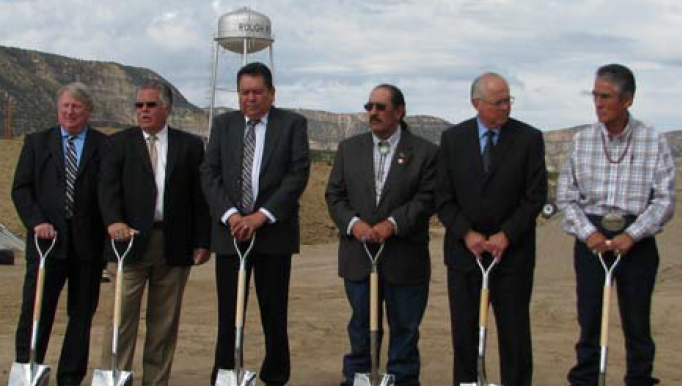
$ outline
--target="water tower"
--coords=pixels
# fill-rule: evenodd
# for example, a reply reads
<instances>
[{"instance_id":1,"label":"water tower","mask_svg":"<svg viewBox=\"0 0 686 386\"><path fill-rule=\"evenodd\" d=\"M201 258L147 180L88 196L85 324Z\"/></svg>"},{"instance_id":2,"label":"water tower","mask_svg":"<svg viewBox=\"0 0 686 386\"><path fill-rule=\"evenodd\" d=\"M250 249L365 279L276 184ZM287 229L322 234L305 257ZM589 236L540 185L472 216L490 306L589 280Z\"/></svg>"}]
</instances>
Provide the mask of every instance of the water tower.
<instances>
[{"instance_id":1,"label":"water tower","mask_svg":"<svg viewBox=\"0 0 686 386\"><path fill-rule=\"evenodd\" d=\"M214 50L214 59L211 84L211 100L209 114L209 124L211 128L214 111L217 88L217 73L220 47L224 49L242 55L242 65L248 64L248 55L269 48L269 67L274 73L273 55L273 39L271 31L271 20L265 15L252 10L246 6L237 10L224 14L219 18Z\"/></svg>"}]
</instances>

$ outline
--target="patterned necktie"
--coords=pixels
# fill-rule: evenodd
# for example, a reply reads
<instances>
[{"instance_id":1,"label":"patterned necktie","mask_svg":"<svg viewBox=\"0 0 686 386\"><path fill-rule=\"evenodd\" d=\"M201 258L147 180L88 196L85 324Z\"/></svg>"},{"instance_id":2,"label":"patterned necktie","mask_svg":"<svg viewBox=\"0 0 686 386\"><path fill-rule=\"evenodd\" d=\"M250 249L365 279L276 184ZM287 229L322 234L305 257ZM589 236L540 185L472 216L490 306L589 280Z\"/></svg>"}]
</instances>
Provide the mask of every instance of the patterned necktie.
<instances>
[{"instance_id":1,"label":"patterned necktie","mask_svg":"<svg viewBox=\"0 0 686 386\"><path fill-rule=\"evenodd\" d=\"M247 214L251 212L254 204L254 200L252 188L252 172L254 157L256 140L255 127L260 122L251 120L247 123L244 135L243 157L242 161L241 202L241 207L243 214Z\"/></svg>"},{"instance_id":2,"label":"patterned necktie","mask_svg":"<svg viewBox=\"0 0 686 386\"><path fill-rule=\"evenodd\" d=\"M493 139L495 132L489 129L486 133L486 144L482 156L484 168L485 172L488 172L490 169L492 159L492 155L494 147Z\"/></svg>"},{"instance_id":3,"label":"patterned necktie","mask_svg":"<svg viewBox=\"0 0 686 386\"><path fill-rule=\"evenodd\" d=\"M384 171L387 157L390 150L390 145L388 141L380 141L378 147L379 145L379 164L377 165L376 186L376 192L377 202L378 204L383 189L384 181Z\"/></svg>"},{"instance_id":4,"label":"patterned necktie","mask_svg":"<svg viewBox=\"0 0 686 386\"><path fill-rule=\"evenodd\" d=\"M156 143L157 139L156 135L149 135L148 138L148 147L149 155L153 172L155 174L156 174L157 166L157 151L155 143Z\"/></svg>"},{"instance_id":5,"label":"patterned necktie","mask_svg":"<svg viewBox=\"0 0 686 386\"><path fill-rule=\"evenodd\" d=\"M74 142L77 136L72 135L68 136L67 151L65 159L66 183L66 199L65 201L66 217L70 219L73 215L74 197L74 189L77 172L77 160L75 143Z\"/></svg>"}]
</instances>

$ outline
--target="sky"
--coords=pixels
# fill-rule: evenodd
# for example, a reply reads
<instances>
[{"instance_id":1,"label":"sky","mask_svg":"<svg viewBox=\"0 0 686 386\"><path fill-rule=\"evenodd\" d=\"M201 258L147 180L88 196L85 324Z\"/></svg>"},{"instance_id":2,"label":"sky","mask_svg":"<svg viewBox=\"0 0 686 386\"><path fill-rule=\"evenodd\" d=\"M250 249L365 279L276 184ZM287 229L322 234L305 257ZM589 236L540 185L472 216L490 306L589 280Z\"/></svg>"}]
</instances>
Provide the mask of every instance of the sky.
<instances>
[{"instance_id":1,"label":"sky","mask_svg":"<svg viewBox=\"0 0 686 386\"><path fill-rule=\"evenodd\" d=\"M516 98L511 115L544 130L565 128L595 121L591 92L596 68L607 63L623 63L633 70L637 80L637 92L631 112L636 117L663 131L682 129L682 0L255 0L236 2L217 0L0 0L0 44L89 60L108 61L151 69L173 83L191 102L201 107L209 105L214 42L219 17L246 5L270 18L274 42L276 105L283 107L303 108L343 113L360 112L372 88L379 83L393 83L405 93L408 115L431 115L456 123L476 115L468 99L471 81L486 70L500 73L509 81L512 95ZM219 64L219 86L225 89L235 88L235 74L240 66L240 56L222 49ZM235 92L219 91L217 104L237 108ZM265 50L248 58L268 62Z\"/></svg>"}]
</instances>

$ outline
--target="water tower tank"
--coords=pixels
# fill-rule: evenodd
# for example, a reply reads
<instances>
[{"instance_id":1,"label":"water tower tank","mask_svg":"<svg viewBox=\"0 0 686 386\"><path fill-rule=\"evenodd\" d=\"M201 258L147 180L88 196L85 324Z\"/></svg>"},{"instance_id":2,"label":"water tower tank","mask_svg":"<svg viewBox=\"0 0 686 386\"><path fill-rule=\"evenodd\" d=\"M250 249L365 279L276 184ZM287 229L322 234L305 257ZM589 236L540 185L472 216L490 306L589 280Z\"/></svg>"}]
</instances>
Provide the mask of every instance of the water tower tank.
<instances>
[{"instance_id":1,"label":"water tower tank","mask_svg":"<svg viewBox=\"0 0 686 386\"><path fill-rule=\"evenodd\" d=\"M221 16L218 23L218 28L216 40L224 49L238 53L251 53L263 50L273 43L273 38L271 32L271 22L269 18L263 14L262 14L246 7L230 12Z\"/></svg>"}]
</instances>

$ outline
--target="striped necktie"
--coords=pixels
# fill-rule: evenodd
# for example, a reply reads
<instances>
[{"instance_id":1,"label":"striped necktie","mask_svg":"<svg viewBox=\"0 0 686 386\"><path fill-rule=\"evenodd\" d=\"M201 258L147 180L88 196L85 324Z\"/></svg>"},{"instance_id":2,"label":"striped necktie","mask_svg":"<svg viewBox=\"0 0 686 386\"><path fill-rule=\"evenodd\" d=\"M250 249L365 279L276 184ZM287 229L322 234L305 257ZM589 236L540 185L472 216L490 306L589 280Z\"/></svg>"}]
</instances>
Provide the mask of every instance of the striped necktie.
<instances>
[{"instance_id":1,"label":"striped necktie","mask_svg":"<svg viewBox=\"0 0 686 386\"><path fill-rule=\"evenodd\" d=\"M244 215L252 212L255 197L253 197L252 184L252 172L254 157L256 142L255 126L260 122L251 120L247 123L244 135L243 157L242 161L241 206Z\"/></svg>"},{"instance_id":2,"label":"striped necktie","mask_svg":"<svg viewBox=\"0 0 686 386\"><path fill-rule=\"evenodd\" d=\"M67 151L65 159L66 183L66 199L65 204L66 214L66 218L70 218L73 216L74 196L74 189L77 172L77 160L75 143L74 142L77 136L72 135L68 136Z\"/></svg>"}]
</instances>

